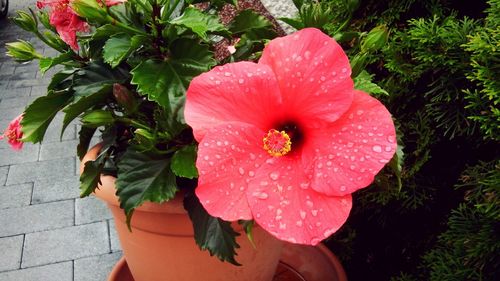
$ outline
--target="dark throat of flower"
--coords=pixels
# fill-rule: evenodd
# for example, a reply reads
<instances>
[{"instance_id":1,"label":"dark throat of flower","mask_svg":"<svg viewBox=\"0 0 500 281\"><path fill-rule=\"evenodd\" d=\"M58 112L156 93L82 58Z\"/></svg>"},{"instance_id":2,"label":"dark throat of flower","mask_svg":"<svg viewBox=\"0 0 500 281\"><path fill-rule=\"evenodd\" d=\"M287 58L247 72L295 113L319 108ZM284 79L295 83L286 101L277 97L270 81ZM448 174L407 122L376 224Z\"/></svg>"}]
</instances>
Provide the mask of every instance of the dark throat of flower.
<instances>
[{"instance_id":1,"label":"dark throat of flower","mask_svg":"<svg viewBox=\"0 0 500 281\"><path fill-rule=\"evenodd\" d=\"M276 157L280 157L285 155L294 150L300 146L303 140L303 136L302 132L296 124L292 122L286 122L288 123L279 124L274 128L269 130L263 139L263 147L271 156Z\"/></svg>"}]
</instances>

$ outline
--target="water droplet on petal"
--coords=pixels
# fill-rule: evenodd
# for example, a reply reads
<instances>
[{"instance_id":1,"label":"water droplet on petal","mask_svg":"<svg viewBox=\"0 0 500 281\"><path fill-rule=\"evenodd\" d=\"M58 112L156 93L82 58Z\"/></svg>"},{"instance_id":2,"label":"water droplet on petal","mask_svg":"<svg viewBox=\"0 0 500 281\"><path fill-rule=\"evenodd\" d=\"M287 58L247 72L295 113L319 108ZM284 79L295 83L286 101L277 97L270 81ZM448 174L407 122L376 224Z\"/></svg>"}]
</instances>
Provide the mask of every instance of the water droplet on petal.
<instances>
[{"instance_id":1,"label":"water droplet on petal","mask_svg":"<svg viewBox=\"0 0 500 281\"><path fill-rule=\"evenodd\" d=\"M388 136L387 139L388 142L393 143L395 142L395 140L394 136Z\"/></svg>"},{"instance_id":2,"label":"water droplet on petal","mask_svg":"<svg viewBox=\"0 0 500 281\"><path fill-rule=\"evenodd\" d=\"M205 160L209 160L209 156L207 155L206 155L202 158Z\"/></svg>"},{"instance_id":3,"label":"water droplet on petal","mask_svg":"<svg viewBox=\"0 0 500 281\"><path fill-rule=\"evenodd\" d=\"M311 213L315 218L318 214L318 210L311 210Z\"/></svg>"},{"instance_id":4,"label":"water droplet on petal","mask_svg":"<svg viewBox=\"0 0 500 281\"><path fill-rule=\"evenodd\" d=\"M262 199L263 200L268 198L268 194L264 192L254 192L252 195L257 198L260 199Z\"/></svg>"},{"instance_id":5,"label":"water droplet on petal","mask_svg":"<svg viewBox=\"0 0 500 281\"><path fill-rule=\"evenodd\" d=\"M243 84L244 83L244 79L240 79L238 80L239 84Z\"/></svg>"},{"instance_id":6,"label":"water droplet on petal","mask_svg":"<svg viewBox=\"0 0 500 281\"><path fill-rule=\"evenodd\" d=\"M296 221L296 225L299 227L302 227L303 223L300 219L299 221Z\"/></svg>"},{"instance_id":7,"label":"water droplet on petal","mask_svg":"<svg viewBox=\"0 0 500 281\"><path fill-rule=\"evenodd\" d=\"M250 177L254 177L255 176L255 172L253 171L249 171L248 174Z\"/></svg>"},{"instance_id":8,"label":"water droplet on petal","mask_svg":"<svg viewBox=\"0 0 500 281\"><path fill-rule=\"evenodd\" d=\"M305 51L304 56L306 59L310 59L311 56L311 52L309 51Z\"/></svg>"},{"instance_id":9,"label":"water droplet on petal","mask_svg":"<svg viewBox=\"0 0 500 281\"><path fill-rule=\"evenodd\" d=\"M268 184L268 182L266 181L261 181L260 184L262 186L267 186Z\"/></svg>"},{"instance_id":10,"label":"water droplet on petal","mask_svg":"<svg viewBox=\"0 0 500 281\"><path fill-rule=\"evenodd\" d=\"M388 152L392 151L392 147L388 146L386 146L385 149L386 152Z\"/></svg>"},{"instance_id":11,"label":"water droplet on petal","mask_svg":"<svg viewBox=\"0 0 500 281\"><path fill-rule=\"evenodd\" d=\"M231 73L230 72L226 72L225 71L224 76L229 77L231 76Z\"/></svg>"},{"instance_id":12,"label":"water droplet on petal","mask_svg":"<svg viewBox=\"0 0 500 281\"><path fill-rule=\"evenodd\" d=\"M306 218L307 213L305 211L301 210L300 211L299 213L301 218L304 219Z\"/></svg>"},{"instance_id":13,"label":"water droplet on petal","mask_svg":"<svg viewBox=\"0 0 500 281\"><path fill-rule=\"evenodd\" d=\"M240 175L244 175L245 171L241 166L238 170L240 174Z\"/></svg>"},{"instance_id":14,"label":"water droplet on petal","mask_svg":"<svg viewBox=\"0 0 500 281\"><path fill-rule=\"evenodd\" d=\"M269 175L269 177L273 180L277 180L279 178L280 174L281 173L274 171L276 172L271 172Z\"/></svg>"},{"instance_id":15,"label":"water droplet on petal","mask_svg":"<svg viewBox=\"0 0 500 281\"><path fill-rule=\"evenodd\" d=\"M220 85L221 83L221 81L217 80L215 82L216 85Z\"/></svg>"},{"instance_id":16,"label":"water droplet on petal","mask_svg":"<svg viewBox=\"0 0 500 281\"><path fill-rule=\"evenodd\" d=\"M361 115L365 112L362 110L357 110L356 114L359 115Z\"/></svg>"},{"instance_id":17,"label":"water droplet on petal","mask_svg":"<svg viewBox=\"0 0 500 281\"><path fill-rule=\"evenodd\" d=\"M314 204L313 202L308 200L307 202L306 200L306 205L310 208L311 208L315 205Z\"/></svg>"},{"instance_id":18,"label":"water droplet on petal","mask_svg":"<svg viewBox=\"0 0 500 281\"><path fill-rule=\"evenodd\" d=\"M344 192L345 190L346 192L346 186L342 186L344 185L340 186L340 191Z\"/></svg>"},{"instance_id":19,"label":"water droplet on petal","mask_svg":"<svg viewBox=\"0 0 500 281\"><path fill-rule=\"evenodd\" d=\"M382 147L378 145L374 145L372 148L373 151L376 152L380 152L378 153L382 152Z\"/></svg>"}]
</instances>

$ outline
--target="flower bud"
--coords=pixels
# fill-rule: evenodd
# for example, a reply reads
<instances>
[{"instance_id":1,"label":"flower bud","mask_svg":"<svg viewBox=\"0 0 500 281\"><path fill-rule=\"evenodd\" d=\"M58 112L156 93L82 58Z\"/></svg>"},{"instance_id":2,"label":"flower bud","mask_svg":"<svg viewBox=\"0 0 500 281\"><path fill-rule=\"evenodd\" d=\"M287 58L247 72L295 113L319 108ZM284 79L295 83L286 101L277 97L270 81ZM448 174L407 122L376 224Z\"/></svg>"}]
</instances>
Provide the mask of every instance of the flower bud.
<instances>
[{"instance_id":1,"label":"flower bud","mask_svg":"<svg viewBox=\"0 0 500 281\"><path fill-rule=\"evenodd\" d=\"M36 32L38 28L37 29L37 24L33 16L26 12L21 10L17 10L17 16L11 19L18 26L24 30L28 31L29 32Z\"/></svg>"},{"instance_id":2,"label":"flower bud","mask_svg":"<svg viewBox=\"0 0 500 281\"><path fill-rule=\"evenodd\" d=\"M84 125L88 127L92 127L96 128L96 127L108 125L114 122L114 119L111 113L111 112L104 110L94 110L82 116L81 120Z\"/></svg>"},{"instance_id":3,"label":"flower bud","mask_svg":"<svg viewBox=\"0 0 500 281\"><path fill-rule=\"evenodd\" d=\"M103 23L107 22L108 15L106 8L95 0L71 0L71 8L75 13L91 22L96 22Z\"/></svg>"},{"instance_id":4,"label":"flower bud","mask_svg":"<svg viewBox=\"0 0 500 281\"><path fill-rule=\"evenodd\" d=\"M127 88L120 84L117 83L113 84L113 94L118 104L124 108L127 112L132 113L136 111L138 105L137 102L134 97L132 92Z\"/></svg>"},{"instance_id":5,"label":"flower bud","mask_svg":"<svg viewBox=\"0 0 500 281\"><path fill-rule=\"evenodd\" d=\"M385 25L381 25L372 29L364 39L362 40L361 47L362 52L373 52L381 49L384 47L388 40L389 33L386 26Z\"/></svg>"},{"instance_id":6,"label":"flower bud","mask_svg":"<svg viewBox=\"0 0 500 281\"><path fill-rule=\"evenodd\" d=\"M42 58L41 54L37 53L32 44L28 42L23 40L19 40L19 41L6 44L7 51L7 55L15 59L16 61L21 62L27 62L36 59Z\"/></svg>"}]
</instances>

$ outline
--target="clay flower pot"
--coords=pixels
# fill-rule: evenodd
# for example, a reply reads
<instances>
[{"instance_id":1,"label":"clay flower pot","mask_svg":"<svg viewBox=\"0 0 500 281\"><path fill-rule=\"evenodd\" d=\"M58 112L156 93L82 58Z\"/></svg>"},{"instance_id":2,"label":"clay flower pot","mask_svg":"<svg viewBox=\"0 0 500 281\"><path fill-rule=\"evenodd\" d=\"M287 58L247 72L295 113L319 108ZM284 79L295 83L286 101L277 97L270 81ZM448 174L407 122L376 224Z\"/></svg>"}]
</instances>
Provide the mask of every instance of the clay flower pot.
<instances>
[{"instance_id":1,"label":"clay flower pot","mask_svg":"<svg viewBox=\"0 0 500 281\"><path fill-rule=\"evenodd\" d=\"M131 223L132 232L128 230L123 210L119 208L118 199L115 195L115 178L111 176L101 176L101 183L95 193L97 197L106 202L114 217L116 227L125 258L135 281L192 281L196 280L213 281L228 280L251 281L271 281L274 275L280 258L283 243L270 235L259 227L254 228L254 236L255 248L251 245L242 229L234 229L243 233L237 239L239 246L237 260L243 266L235 266L226 262L221 262L215 257L211 257L207 251L201 251L195 243L192 225L188 215L183 206L181 196L163 204L146 203L135 210ZM91 149L83 159L81 167L82 170L86 161L95 159L100 149L99 144Z\"/></svg>"}]
</instances>

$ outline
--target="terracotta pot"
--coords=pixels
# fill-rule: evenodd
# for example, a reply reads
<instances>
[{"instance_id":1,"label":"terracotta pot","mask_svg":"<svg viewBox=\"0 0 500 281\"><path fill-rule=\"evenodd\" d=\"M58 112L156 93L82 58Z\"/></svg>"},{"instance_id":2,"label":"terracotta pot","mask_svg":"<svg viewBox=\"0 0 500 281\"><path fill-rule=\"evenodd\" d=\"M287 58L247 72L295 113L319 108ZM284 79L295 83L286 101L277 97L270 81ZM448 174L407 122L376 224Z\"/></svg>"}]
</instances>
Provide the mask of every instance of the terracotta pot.
<instances>
[{"instance_id":1,"label":"terracotta pot","mask_svg":"<svg viewBox=\"0 0 500 281\"><path fill-rule=\"evenodd\" d=\"M270 235L259 227L255 227L253 232L256 249L252 246L241 228L235 229L243 234L236 238L241 248L237 250L237 261L244 266L235 266L226 262L221 262L215 257L211 257L207 251L201 251L195 243L191 221L183 207L182 200L180 196L164 204L145 203L135 210L131 223L132 231L130 232L126 226L124 212L119 207L118 199L115 195L115 178L111 176L101 176L101 183L96 190L95 195L107 203L114 217L116 227L125 258L135 281L192 281L196 280L213 281L231 280L248 281L271 281L279 261L283 243ZM96 158L100 148L99 144L91 149L83 159L82 163ZM81 169L85 166L81 164Z\"/></svg>"}]
</instances>

